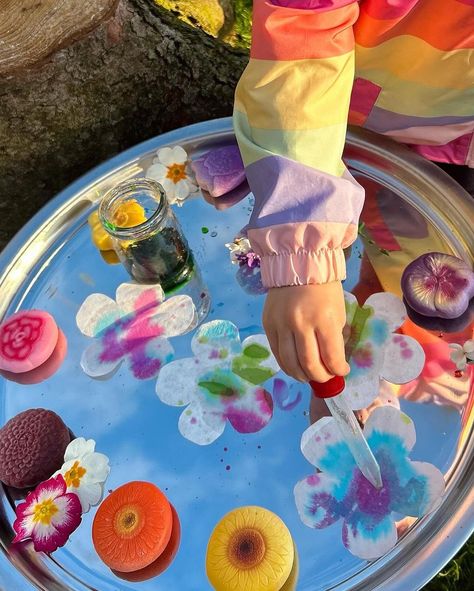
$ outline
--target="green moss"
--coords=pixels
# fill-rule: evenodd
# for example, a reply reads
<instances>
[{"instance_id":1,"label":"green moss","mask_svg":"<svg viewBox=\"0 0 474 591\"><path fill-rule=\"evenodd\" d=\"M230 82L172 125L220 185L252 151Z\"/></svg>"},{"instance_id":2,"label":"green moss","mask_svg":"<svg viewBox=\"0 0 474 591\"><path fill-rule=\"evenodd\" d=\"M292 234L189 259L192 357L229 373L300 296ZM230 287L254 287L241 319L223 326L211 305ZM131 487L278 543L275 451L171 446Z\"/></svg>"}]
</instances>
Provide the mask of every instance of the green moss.
<instances>
[{"instance_id":1,"label":"green moss","mask_svg":"<svg viewBox=\"0 0 474 591\"><path fill-rule=\"evenodd\" d=\"M212 36L217 37L224 25L225 21L224 11L217 0L199 0L199 3L194 0L153 0L157 5L176 13L179 18L188 24L200 28Z\"/></svg>"},{"instance_id":2,"label":"green moss","mask_svg":"<svg viewBox=\"0 0 474 591\"><path fill-rule=\"evenodd\" d=\"M465 545L455 557L424 589L424 591L474 591L474 536L472 536Z\"/></svg>"},{"instance_id":3,"label":"green moss","mask_svg":"<svg viewBox=\"0 0 474 591\"><path fill-rule=\"evenodd\" d=\"M192 26L197 27L231 45L236 47L249 48L251 40L252 0L226 0L225 4L227 8L223 9L219 0L153 0L157 5L173 12L183 21ZM230 19L232 11L230 5L234 8L234 20Z\"/></svg>"},{"instance_id":4,"label":"green moss","mask_svg":"<svg viewBox=\"0 0 474 591\"><path fill-rule=\"evenodd\" d=\"M230 42L234 45L241 47L249 48L251 41L252 6L252 0L234 0L235 21L230 36Z\"/></svg>"}]
</instances>

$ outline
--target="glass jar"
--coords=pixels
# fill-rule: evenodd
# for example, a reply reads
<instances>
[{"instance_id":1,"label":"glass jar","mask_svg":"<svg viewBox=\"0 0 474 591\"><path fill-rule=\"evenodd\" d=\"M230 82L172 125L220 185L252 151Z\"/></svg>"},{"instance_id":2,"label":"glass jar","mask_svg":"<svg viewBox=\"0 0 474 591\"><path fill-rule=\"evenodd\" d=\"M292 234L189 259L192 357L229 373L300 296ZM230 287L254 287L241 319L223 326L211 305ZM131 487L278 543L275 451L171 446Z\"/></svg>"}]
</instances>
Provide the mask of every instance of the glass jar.
<instances>
[{"instance_id":1,"label":"glass jar","mask_svg":"<svg viewBox=\"0 0 474 591\"><path fill-rule=\"evenodd\" d=\"M170 291L186 282L192 274L194 264L192 254L184 237L178 221L168 203L165 192L159 183L150 179L132 179L121 183L110 190L101 201L99 209L99 217L103 226L111 237L114 250L132 278L140 283L160 283L164 291Z\"/></svg>"}]
</instances>

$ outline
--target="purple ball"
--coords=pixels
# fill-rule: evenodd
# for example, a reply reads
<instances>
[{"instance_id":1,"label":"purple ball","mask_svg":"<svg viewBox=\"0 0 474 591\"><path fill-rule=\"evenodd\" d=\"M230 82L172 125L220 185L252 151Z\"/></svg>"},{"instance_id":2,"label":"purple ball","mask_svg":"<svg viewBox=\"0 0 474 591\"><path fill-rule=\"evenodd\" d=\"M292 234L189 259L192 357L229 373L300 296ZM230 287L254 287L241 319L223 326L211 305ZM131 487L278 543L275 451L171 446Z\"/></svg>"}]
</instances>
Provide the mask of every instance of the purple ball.
<instances>
[{"instance_id":1,"label":"purple ball","mask_svg":"<svg viewBox=\"0 0 474 591\"><path fill-rule=\"evenodd\" d=\"M404 297L407 303L413 310L421 315L449 319L459 318L468 308L469 303L474 294L474 273L469 265L460 258L443 253L426 253L419 257L407 266L402 275L401 286Z\"/></svg>"}]
</instances>

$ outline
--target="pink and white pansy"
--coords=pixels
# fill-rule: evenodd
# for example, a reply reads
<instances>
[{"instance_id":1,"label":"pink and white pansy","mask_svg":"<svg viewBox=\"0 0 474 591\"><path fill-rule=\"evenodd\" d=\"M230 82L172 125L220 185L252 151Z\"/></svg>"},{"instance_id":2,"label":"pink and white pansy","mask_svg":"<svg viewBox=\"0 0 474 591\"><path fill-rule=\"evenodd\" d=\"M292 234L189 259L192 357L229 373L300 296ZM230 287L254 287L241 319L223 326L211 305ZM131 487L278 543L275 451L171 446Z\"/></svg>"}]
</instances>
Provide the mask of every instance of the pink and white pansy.
<instances>
[{"instance_id":1,"label":"pink and white pansy","mask_svg":"<svg viewBox=\"0 0 474 591\"><path fill-rule=\"evenodd\" d=\"M227 420L239 433L251 433L259 431L267 425L273 415L273 402L270 394L262 385L280 370L272 354L266 337L262 334L250 336L241 343L237 327L229 321L216 320L202 325L193 337L191 345L195 357L176 360L164 367L159 375L156 387L157 394L161 401L172 406L187 406L179 418L178 428L183 436L196 444L205 445L212 443L223 433Z\"/></svg>"},{"instance_id":2,"label":"pink and white pansy","mask_svg":"<svg viewBox=\"0 0 474 591\"><path fill-rule=\"evenodd\" d=\"M174 352L168 338L183 334L195 327L197 315L192 299L185 295L174 296L167 300L160 285L141 285L130 283L124 283L117 288L115 301L106 295L98 293L91 294L83 303L76 316L77 325L84 335L94 338L94 342L83 352L81 365L86 374L97 379L111 376L123 361L127 361L131 371L137 379L148 379L156 376L162 367L173 358Z\"/></svg>"},{"instance_id":3,"label":"pink and white pansy","mask_svg":"<svg viewBox=\"0 0 474 591\"><path fill-rule=\"evenodd\" d=\"M76 494L80 501L83 513L88 512L91 506L95 506L99 504L103 496L104 485L110 472L109 461L108 457L101 453L95 452L95 448L96 442L92 439L87 440L82 437L72 440L65 450L64 463L62 467L55 475L61 474L65 480L68 492L72 492Z\"/></svg>"},{"instance_id":4,"label":"pink and white pansy","mask_svg":"<svg viewBox=\"0 0 474 591\"><path fill-rule=\"evenodd\" d=\"M311 528L322 529L342 520L342 542L351 553L363 559L370 560L380 557L387 552L397 543L398 535L395 520L408 516L421 517L434 510L439 506L445 487L444 477L436 467L428 463L410 460L409 455L416 441L416 434L413 422L406 414L391 406L382 406L373 410L365 424L364 435L380 467L383 485L378 490L362 475L333 417L325 417L316 422L303 433L301 447L303 456L321 472L311 474L296 484L294 491L297 509L303 523Z\"/></svg>"},{"instance_id":5,"label":"pink and white pansy","mask_svg":"<svg viewBox=\"0 0 474 591\"><path fill-rule=\"evenodd\" d=\"M15 533L14 543L32 539L35 551L50 553L65 544L72 533L81 523L81 504L77 495L67 491L66 483L62 475L57 475L39 485L27 495L25 502L19 504L16 509L16 519L13 525Z\"/></svg>"},{"instance_id":6,"label":"pink and white pansy","mask_svg":"<svg viewBox=\"0 0 474 591\"><path fill-rule=\"evenodd\" d=\"M345 291L346 315L346 325L344 330L346 357L352 369L346 379L346 388L342 394L354 411L368 407L379 394L382 379L394 384L404 384L416 378L422 371L425 358L423 349L417 341L410 336L394 333L403 323L407 315L403 302L392 293L377 293L370 296L363 306L359 306L355 296Z\"/></svg>"}]
</instances>

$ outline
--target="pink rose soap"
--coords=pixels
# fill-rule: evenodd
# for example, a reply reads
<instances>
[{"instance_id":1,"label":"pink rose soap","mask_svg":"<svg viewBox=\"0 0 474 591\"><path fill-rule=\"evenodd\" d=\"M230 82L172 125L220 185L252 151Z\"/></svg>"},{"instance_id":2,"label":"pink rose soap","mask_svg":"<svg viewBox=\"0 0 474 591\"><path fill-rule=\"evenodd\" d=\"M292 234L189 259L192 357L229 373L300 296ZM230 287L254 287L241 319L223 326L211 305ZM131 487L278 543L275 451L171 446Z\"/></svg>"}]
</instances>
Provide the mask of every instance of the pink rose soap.
<instances>
[{"instance_id":1,"label":"pink rose soap","mask_svg":"<svg viewBox=\"0 0 474 591\"><path fill-rule=\"evenodd\" d=\"M33 384L38 383L48 378L58 370L64 359L67 351L67 342L65 336L58 327L53 317L46 312L38 310L25 310L17 313L6 319L0 326L0 375L7 379L23 384Z\"/></svg>"}]
</instances>

